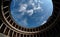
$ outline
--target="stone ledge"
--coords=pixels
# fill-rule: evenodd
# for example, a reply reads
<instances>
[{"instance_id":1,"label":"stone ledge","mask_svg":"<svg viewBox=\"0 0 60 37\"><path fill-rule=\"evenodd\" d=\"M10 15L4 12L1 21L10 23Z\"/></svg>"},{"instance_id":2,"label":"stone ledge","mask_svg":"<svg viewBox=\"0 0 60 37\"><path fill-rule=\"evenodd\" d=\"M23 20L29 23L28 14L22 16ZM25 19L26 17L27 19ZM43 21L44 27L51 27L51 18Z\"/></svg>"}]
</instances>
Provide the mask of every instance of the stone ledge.
<instances>
[{"instance_id":1,"label":"stone ledge","mask_svg":"<svg viewBox=\"0 0 60 37\"><path fill-rule=\"evenodd\" d=\"M0 37L10 37L5 35L1 33L0 33Z\"/></svg>"}]
</instances>

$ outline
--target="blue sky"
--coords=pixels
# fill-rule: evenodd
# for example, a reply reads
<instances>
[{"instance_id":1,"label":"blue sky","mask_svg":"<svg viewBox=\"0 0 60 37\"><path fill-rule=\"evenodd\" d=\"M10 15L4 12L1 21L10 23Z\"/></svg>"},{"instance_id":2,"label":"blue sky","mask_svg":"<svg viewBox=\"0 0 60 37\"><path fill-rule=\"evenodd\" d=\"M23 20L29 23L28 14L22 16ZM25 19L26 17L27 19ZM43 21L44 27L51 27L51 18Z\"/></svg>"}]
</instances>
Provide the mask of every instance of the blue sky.
<instances>
[{"instance_id":1,"label":"blue sky","mask_svg":"<svg viewBox=\"0 0 60 37\"><path fill-rule=\"evenodd\" d=\"M52 0L18 0L20 1L16 0L12 0L10 7L11 13L12 16L16 23L19 23L17 24L23 27L30 28L32 28L37 27L42 25L47 22L47 20L52 14L53 9L53 5Z\"/></svg>"}]
</instances>

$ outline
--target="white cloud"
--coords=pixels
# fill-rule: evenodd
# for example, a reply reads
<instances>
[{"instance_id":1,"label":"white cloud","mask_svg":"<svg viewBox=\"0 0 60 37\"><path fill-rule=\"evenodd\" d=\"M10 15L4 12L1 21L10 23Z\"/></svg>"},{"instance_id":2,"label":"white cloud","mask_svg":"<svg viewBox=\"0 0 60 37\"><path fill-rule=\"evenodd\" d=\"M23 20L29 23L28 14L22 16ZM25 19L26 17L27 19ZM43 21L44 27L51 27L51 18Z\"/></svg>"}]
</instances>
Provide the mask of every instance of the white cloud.
<instances>
[{"instance_id":1,"label":"white cloud","mask_svg":"<svg viewBox=\"0 0 60 37\"><path fill-rule=\"evenodd\" d=\"M26 13L28 13L30 17L32 15L34 10L38 10L42 11L43 10L41 6L40 7L40 3L39 3L37 7L36 8L36 4L34 3L37 2L41 2L42 4L41 0L30 0L29 3L24 4L20 4L19 12L22 12L22 16L23 15ZM34 8L30 10L26 10L28 5L29 5L29 4L33 6ZM34 2L34 1L35 1L35 2Z\"/></svg>"},{"instance_id":2,"label":"white cloud","mask_svg":"<svg viewBox=\"0 0 60 37\"><path fill-rule=\"evenodd\" d=\"M26 11L27 5L28 4L22 4L20 6L22 7L19 8L19 12L24 11L22 12Z\"/></svg>"},{"instance_id":3,"label":"white cloud","mask_svg":"<svg viewBox=\"0 0 60 37\"><path fill-rule=\"evenodd\" d=\"M41 4L45 3L43 2L41 0L37 2L41 3L39 4Z\"/></svg>"},{"instance_id":4,"label":"white cloud","mask_svg":"<svg viewBox=\"0 0 60 37\"><path fill-rule=\"evenodd\" d=\"M37 3L39 1L37 0L33 0Z\"/></svg>"},{"instance_id":5,"label":"white cloud","mask_svg":"<svg viewBox=\"0 0 60 37\"><path fill-rule=\"evenodd\" d=\"M38 10L42 9L40 6L39 7L35 8L37 7L34 7L34 10Z\"/></svg>"},{"instance_id":6,"label":"white cloud","mask_svg":"<svg viewBox=\"0 0 60 37\"><path fill-rule=\"evenodd\" d=\"M33 13L33 9L29 10L27 12L29 15L30 17Z\"/></svg>"},{"instance_id":7,"label":"white cloud","mask_svg":"<svg viewBox=\"0 0 60 37\"><path fill-rule=\"evenodd\" d=\"M46 22L45 20L41 25L45 24Z\"/></svg>"},{"instance_id":8,"label":"white cloud","mask_svg":"<svg viewBox=\"0 0 60 37\"><path fill-rule=\"evenodd\" d=\"M34 3L30 4L33 6L36 4Z\"/></svg>"},{"instance_id":9,"label":"white cloud","mask_svg":"<svg viewBox=\"0 0 60 37\"><path fill-rule=\"evenodd\" d=\"M34 0L29 0L29 3L32 3L33 1Z\"/></svg>"}]
</instances>

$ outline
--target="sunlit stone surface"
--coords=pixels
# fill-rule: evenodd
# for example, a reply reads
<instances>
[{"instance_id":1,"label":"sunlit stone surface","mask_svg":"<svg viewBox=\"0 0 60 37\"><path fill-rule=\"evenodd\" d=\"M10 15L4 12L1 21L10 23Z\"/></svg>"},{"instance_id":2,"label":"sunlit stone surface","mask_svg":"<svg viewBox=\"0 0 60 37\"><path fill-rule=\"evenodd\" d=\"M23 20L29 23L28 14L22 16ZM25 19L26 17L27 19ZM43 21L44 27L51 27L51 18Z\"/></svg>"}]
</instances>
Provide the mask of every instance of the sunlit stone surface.
<instances>
[{"instance_id":1,"label":"sunlit stone surface","mask_svg":"<svg viewBox=\"0 0 60 37\"><path fill-rule=\"evenodd\" d=\"M52 0L12 0L11 3L10 7L12 19L13 18L17 24L23 27L30 28L34 28L40 26L41 26L47 22L48 18L52 15L53 9L53 5Z\"/></svg>"}]
</instances>

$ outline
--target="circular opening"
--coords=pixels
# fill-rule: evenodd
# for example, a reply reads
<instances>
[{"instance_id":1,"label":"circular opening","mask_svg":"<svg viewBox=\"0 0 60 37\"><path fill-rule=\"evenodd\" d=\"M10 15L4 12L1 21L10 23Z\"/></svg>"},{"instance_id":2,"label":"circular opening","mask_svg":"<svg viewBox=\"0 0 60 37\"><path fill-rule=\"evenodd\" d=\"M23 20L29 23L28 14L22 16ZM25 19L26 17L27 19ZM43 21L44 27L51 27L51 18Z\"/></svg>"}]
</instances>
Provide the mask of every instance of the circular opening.
<instances>
[{"instance_id":1,"label":"circular opening","mask_svg":"<svg viewBox=\"0 0 60 37\"><path fill-rule=\"evenodd\" d=\"M53 5L52 0L18 0L20 1L16 0L12 0L10 5L11 15L13 19L14 19L17 24L23 27L29 28L33 28L44 25L47 21L50 16L52 15L53 9Z\"/></svg>"}]
</instances>

